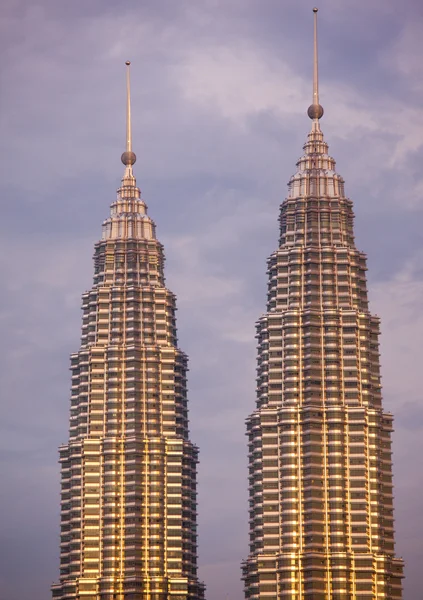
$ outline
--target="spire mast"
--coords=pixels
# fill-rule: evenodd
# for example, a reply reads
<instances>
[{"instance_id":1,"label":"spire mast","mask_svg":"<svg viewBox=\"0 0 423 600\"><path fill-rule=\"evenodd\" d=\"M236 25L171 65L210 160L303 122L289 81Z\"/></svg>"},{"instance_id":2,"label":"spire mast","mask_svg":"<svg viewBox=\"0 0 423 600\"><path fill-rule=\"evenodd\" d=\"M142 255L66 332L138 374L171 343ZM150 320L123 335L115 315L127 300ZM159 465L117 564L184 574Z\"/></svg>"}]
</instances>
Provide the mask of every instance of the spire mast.
<instances>
[{"instance_id":1,"label":"spire mast","mask_svg":"<svg viewBox=\"0 0 423 600\"><path fill-rule=\"evenodd\" d=\"M317 30L317 15L318 9L314 7L313 11L314 15L314 42L313 73L313 104L318 106L319 102L319 93L318 70L318 53Z\"/></svg>"},{"instance_id":2,"label":"spire mast","mask_svg":"<svg viewBox=\"0 0 423 600\"><path fill-rule=\"evenodd\" d=\"M132 172L132 166L136 161L136 156L132 149L132 135L131 112L130 80L130 61L126 61L126 90L127 94L126 113L126 151L122 154L121 159L123 164L127 167L127 171Z\"/></svg>"},{"instance_id":3,"label":"spire mast","mask_svg":"<svg viewBox=\"0 0 423 600\"><path fill-rule=\"evenodd\" d=\"M130 61L126 61L126 80L127 102L127 110L126 119L127 117L126 126L126 151L131 153L132 149L132 133L131 128L132 130L131 119L131 110L130 87Z\"/></svg>"},{"instance_id":4,"label":"spire mast","mask_svg":"<svg viewBox=\"0 0 423 600\"><path fill-rule=\"evenodd\" d=\"M308 110L308 115L312 120L317 121L322 117L324 112L322 107L319 102L319 89L318 66L318 50L317 27L317 18L318 8L313 8L314 18L314 42L313 65L313 94L312 103Z\"/></svg>"}]
</instances>

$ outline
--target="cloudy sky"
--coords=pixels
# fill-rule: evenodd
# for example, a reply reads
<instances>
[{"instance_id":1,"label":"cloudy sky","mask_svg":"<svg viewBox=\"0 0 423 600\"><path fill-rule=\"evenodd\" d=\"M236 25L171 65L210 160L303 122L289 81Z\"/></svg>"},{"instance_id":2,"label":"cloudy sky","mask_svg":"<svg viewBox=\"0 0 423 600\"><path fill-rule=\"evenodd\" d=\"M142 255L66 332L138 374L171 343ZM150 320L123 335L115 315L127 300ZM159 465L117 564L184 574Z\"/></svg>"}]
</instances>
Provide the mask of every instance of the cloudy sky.
<instances>
[{"instance_id":1,"label":"cloudy sky","mask_svg":"<svg viewBox=\"0 0 423 600\"><path fill-rule=\"evenodd\" d=\"M255 364L254 322L265 308L266 258L276 247L278 208L311 124L305 114L311 98L312 0L72 0L3 0L0 28L0 152L1 156L0 291L0 466L0 600L45 600L58 573L59 521L59 476L56 447L67 438L70 377L68 355L79 347L81 293L91 286L93 248L123 172L119 157L124 148L125 59L132 59L134 146L137 155L136 176L165 247L167 283L178 296L178 323L181 346L190 356L190 396L191 438L200 445L199 487L200 563L208 600L242 600L239 563L247 554L247 479L244 419L254 406ZM371 309L382 317L382 366L385 408L395 414L394 454L397 550L406 560L405 600L420 598L423 540L423 406L421 386L423 323L423 109L423 5L420 0L323 0L319 3L321 100L326 112L321 124L355 207L357 246L368 253Z\"/></svg>"}]
</instances>

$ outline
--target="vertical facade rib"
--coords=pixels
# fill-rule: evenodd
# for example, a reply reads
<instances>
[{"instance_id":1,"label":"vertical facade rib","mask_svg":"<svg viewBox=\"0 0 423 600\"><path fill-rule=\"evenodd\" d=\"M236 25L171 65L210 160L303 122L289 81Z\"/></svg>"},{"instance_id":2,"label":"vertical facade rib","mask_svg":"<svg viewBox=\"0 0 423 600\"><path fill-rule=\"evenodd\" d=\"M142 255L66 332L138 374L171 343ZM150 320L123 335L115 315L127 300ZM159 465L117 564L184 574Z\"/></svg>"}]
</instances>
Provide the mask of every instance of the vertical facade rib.
<instances>
[{"instance_id":1,"label":"vertical facade rib","mask_svg":"<svg viewBox=\"0 0 423 600\"><path fill-rule=\"evenodd\" d=\"M257 323L258 357L257 380L257 409L246 421L249 444L250 555L243 565L245 597L251 600L401 600L402 560L394 556L394 538L391 440L392 415L382 410L379 351L379 319L369 312L366 279L366 256L354 246L352 202L345 196L343 179L337 173L319 124L323 111L315 98L309 113L313 124L295 173L289 183L288 196L281 206L279 247L269 258L267 311Z\"/></svg>"},{"instance_id":2,"label":"vertical facade rib","mask_svg":"<svg viewBox=\"0 0 423 600\"><path fill-rule=\"evenodd\" d=\"M72 388L69 442L60 448L61 476L61 528L60 581L52 586L53 598L63 600L197 600L204 598L204 589L197 577L196 492L197 449L189 440L187 402L187 356L178 348L175 316L176 306L175 295L165 286L163 247L156 238L155 226L140 195L132 170L135 159L129 143L122 159L126 166L122 184L111 207L111 215L103 224L102 239L95 246L93 288L83 295L83 324L80 350L71 356Z\"/></svg>"}]
</instances>

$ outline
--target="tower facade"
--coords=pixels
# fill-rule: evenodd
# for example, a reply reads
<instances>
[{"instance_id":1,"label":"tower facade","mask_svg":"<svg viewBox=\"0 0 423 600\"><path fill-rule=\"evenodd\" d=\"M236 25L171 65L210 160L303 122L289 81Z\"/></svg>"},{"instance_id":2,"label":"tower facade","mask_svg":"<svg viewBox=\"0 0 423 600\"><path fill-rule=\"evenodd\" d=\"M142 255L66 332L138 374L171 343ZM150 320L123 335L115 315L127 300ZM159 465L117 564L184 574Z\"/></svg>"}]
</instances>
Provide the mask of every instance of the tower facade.
<instances>
[{"instance_id":1,"label":"tower facade","mask_svg":"<svg viewBox=\"0 0 423 600\"><path fill-rule=\"evenodd\" d=\"M403 562L394 555L393 502L391 442L392 415L382 409L379 351L379 319L369 311L366 280L366 256L355 247L352 202L345 195L343 179L337 172L320 127L323 110L319 103L317 61L317 9L313 9L315 36L313 102L308 111L312 126L295 174L290 179L287 197L280 207L280 247L269 257L267 311L257 322L258 357L257 380L257 408L246 421L249 444L250 555L243 565L245 598L255 600L397 600L402 598L401 585Z\"/></svg>"},{"instance_id":2,"label":"tower facade","mask_svg":"<svg viewBox=\"0 0 423 600\"><path fill-rule=\"evenodd\" d=\"M61 474L61 520L60 581L52 586L53 598L61 600L202 600L205 591L197 576L196 483L197 448L189 441L187 399L187 357L178 347L175 315L176 297L165 285L163 248L156 236L155 224L149 216L132 171L136 158L132 151L129 80L129 63L127 63L127 147L121 159L126 169L109 217L103 224L101 240L95 245L93 287L83 295L83 319L80 351L71 356L72 383L69 440L60 450Z\"/></svg>"}]
</instances>

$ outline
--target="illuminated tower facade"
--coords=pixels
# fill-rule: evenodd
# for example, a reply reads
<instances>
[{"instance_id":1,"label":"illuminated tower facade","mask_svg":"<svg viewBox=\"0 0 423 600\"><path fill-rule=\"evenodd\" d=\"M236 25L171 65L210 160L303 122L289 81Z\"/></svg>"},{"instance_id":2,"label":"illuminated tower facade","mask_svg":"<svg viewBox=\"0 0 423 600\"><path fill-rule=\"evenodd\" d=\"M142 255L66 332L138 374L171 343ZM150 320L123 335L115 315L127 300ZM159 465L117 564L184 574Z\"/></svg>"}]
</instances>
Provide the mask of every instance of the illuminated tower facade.
<instances>
[{"instance_id":1,"label":"illuminated tower facade","mask_svg":"<svg viewBox=\"0 0 423 600\"><path fill-rule=\"evenodd\" d=\"M401 600L403 562L394 555L394 532L391 443L392 415L382 409L379 351L379 319L369 311L366 280L366 256L355 247L352 202L345 196L343 179L337 172L320 127L323 110L318 101L317 9L314 9L314 73L313 102L308 111L312 126L296 171L289 182L288 196L281 206L279 247L268 259L268 289L267 312L257 322L258 358L257 381L257 408L247 420L249 447L250 555L243 565L245 598L253 600Z\"/></svg>"},{"instance_id":2,"label":"illuminated tower facade","mask_svg":"<svg viewBox=\"0 0 423 600\"><path fill-rule=\"evenodd\" d=\"M163 248L156 237L155 224L149 216L132 170L136 157L132 150L129 78L129 61L127 67L127 148L122 157L125 168L121 186L111 207L111 216L103 223L102 238L95 246L93 287L83 295L83 317L81 347L71 358L72 386L69 442L60 448L61 476L61 520L60 581L52 586L53 599L62 600L200 600L204 597L203 585L197 580L196 481L197 449L189 440L187 402L187 356L178 348L175 315L176 297L165 285Z\"/></svg>"}]
</instances>

